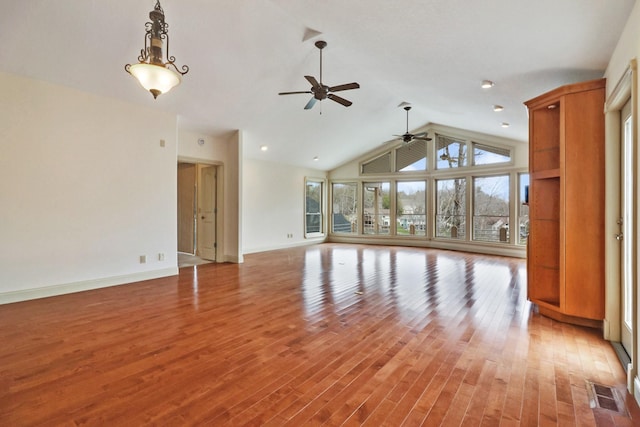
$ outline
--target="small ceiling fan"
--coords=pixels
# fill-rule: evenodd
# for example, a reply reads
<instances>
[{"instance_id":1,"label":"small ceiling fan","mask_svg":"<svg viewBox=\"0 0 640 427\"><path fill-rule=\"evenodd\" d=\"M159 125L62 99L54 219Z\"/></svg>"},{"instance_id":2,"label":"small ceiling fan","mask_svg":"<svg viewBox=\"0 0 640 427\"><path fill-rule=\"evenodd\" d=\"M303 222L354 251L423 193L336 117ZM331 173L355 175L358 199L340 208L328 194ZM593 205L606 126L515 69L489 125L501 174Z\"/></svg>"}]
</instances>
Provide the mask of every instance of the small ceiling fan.
<instances>
[{"instance_id":1,"label":"small ceiling fan","mask_svg":"<svg viewBox=\"0 0 640 427\"><path fill-rule=\"evenodd\" d=\"M322 80L322 51L328 44L324 41L316 41L315 45L320 51L320 69L319 82L314 76L304 76L312 86L310 90L306 91L284 92L280 92L279 95L302 94L312 94L313 96L305 106L304 109L310 109L315 105L316 101L321 101L328 98L346 107L352 106L352 102L334 94L331 92L335 92L360 88L359 84L355 82L330 87L324 84Z\"/></svg>"},{"instance_id":2,"label":"small ceiling fan","mask_svg":"<svg viewBox=\"0 0 640 427\"><path fill-rule=\"evenodd\" d=\"M409 133L408 128L408 119L409 111L413 108L409 105L405 105L403 109L407 112L406 125L406 130L405 134L401 135L392 135L394 136L402 138L403 142L407 144L412 142L415 140L420 140L429 141L433 138L427 137L427 132L423 132L415 134Z\"/></svg>"}]
</instances>

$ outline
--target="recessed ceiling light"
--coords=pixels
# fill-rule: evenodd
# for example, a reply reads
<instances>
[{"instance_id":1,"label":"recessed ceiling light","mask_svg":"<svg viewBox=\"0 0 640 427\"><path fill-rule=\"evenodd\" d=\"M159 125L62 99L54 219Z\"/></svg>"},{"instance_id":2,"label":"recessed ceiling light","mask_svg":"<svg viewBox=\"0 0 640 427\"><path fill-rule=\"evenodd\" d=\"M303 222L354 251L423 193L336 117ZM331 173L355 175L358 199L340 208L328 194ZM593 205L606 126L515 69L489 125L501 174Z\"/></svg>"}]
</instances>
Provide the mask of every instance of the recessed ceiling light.
<instances>
[{"instance_id":1,"label":"recessed ceiling light","mask_svg":"<svg viewBox=\"0 0 640 427\"><path fill-rule=\"evenodd\" d=\"M495 83L489 80L483 80L481 86L483 89L487 89L492 87L496 84Z\"/></svg>"},{"instance_id":2,"label":"recessed ceiling light","mask_svg":"<svg viewBox=\"0 0 640 427\"><path fill-rule=\"evenodd\" d=\"M263 145L260 147L261 151L267 151L268 149L269 148L265 145Z\"/></svg>"},{"instance_id":3,"label":"recessed ceiling light","mask_svg":"<svg viewBox=\"0 0 640 427\"><path fill-rule=\"evenodd\" d=\"M504 110L504 107L500 105L493 105L493 111L495 112L499 112Z\"/></svg>"},{"instance_id":4,"label":"recessed ceiling light","mask_svg":"<svg viewBox=\"0 0 640 427\"><path fill-rule=\"evenodd\" d=\"M312 159L315 161L318 161L319 160L318 156L316 156Z\"/></svg>"},{"instance_id":5,"label":"recessed ceiling light","mask_svg":"<svg viewBox=\"0 0 640 427\"><path fill-rule=\"evenodd\" d=\"M506 122L502 122L501 125L501 127L506 128L507 128L511 125L510 124Z\"/></svg>"}]
</instances>

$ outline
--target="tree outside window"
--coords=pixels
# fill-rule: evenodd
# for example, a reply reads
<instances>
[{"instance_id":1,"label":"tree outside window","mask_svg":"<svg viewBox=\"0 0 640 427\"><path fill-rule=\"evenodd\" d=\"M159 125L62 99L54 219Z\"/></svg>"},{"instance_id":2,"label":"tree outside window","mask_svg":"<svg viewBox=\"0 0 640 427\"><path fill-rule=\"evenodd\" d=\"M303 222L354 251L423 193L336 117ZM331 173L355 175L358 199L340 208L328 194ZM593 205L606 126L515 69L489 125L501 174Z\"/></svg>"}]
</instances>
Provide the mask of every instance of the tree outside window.
<instances>
[{"instance_id":1,"label":"tree outside window","mask_svg":"<svg viewBox=\"0 0 640 427\"><path fill-rule=\"evenodd\" d=\"M528 173L521 173L519 176L519 196L518 213L519 229L517 243L520 245L526 245L527 243L529 232L529 210L528 195L530 178Z\"/></svg>"},{"instance_id":2,"label":"tree outside window","mask_svg":"<svg viewBox=\"0 0 640 427\"><path fill-rule=\"evenodd\" d=\"M467 144L465 141L459 140L441 135L436 135L436 165L437 169L447 169L467 166Z\"/></svg>"},{"instance_id":3,"label":"tree outside window","mask_svg":"<svg viewBox=\"0 0 640 427\"><path fill-rule=\"evenodd\" d=\"M371 234L386 235L390 234L391 217L390 210L390 182L368 182L363 184L363 216L364 234Z\"/></svg>"},{"instance_id":4,"label":"tree outside window","mask_svg":"<svg viewBox=\"0 0 640 427\"><path fill-rule=\"evenodd\" d=\"M323 208L322 204L323 196L323 181L316 181L307 179L305 189L305 235L323 233L323 216L322 218Z\"/></svg>"},{"instance_id":5,"label":"tree outside window","mask_svg":"<svg viewBox=\"0 0 640 427\"><path fill-rule=\"evenodd\" d=\"M349 183L332 183L332 233L343 233L358 234L358 212L357 183L353 182Z\"/></svg>"},{"instance_id":6,"label":"tree outside window","mask_svg":"<svg viewBox=\"0 0 640 427\"><path fill-rule=\"evenodd\" d=\"M474 187L473 212L473 239L478 241L499 242L508 242L510 229L509 225L509 210L510 202L509 175L501 175L503 176L481 177L477 177L473 179Z\"/></svg>"},{"instance_id":7,"label":"tree outside window","mask_svg":"<svg viewBox=\"0 0 640 427\"><path fill-rule=\"evenodd\" d=\"M455 179L437 180L436 185L437 192L436 196L437 200L436 215L436 237L444 237L454 239L465 240L466 212L466 178L453 178Z\"/></svg>"},{"instance_id":8,"label":"tree outside window","mask_svg":"<svg viewBox=\"0 0 640 427\"><path fill-rule=\"evenodd\" d=\"M425 236L426 232L426 185L425 181L415 181L409 182L401 181L396 183L396 200L397 226L396 231L397 235L410 235Z\"/></svg>"}]
</instances>

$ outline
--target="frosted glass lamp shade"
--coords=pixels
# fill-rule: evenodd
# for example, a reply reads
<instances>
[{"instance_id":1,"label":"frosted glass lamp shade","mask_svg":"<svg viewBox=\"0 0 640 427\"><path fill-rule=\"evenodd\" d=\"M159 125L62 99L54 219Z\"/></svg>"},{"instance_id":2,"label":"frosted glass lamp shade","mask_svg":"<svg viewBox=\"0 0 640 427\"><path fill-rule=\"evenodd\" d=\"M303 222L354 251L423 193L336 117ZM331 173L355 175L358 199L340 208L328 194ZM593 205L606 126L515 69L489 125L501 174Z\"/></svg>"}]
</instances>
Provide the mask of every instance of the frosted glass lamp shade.
<instances>
[{"instance_id":1,"label":"frosted glass lamp shade","mask_svg":"<svg viewBox=\"0 0 640 427\"><path fill-rule=\"evenodd\" d=\"M128 69L129 73L134 76L145 89L152 93L155 99L159 95L167 92L181 83L181 76L177 73L163 66L144 63L132 64Z\"/></svg>"}]
</instances>

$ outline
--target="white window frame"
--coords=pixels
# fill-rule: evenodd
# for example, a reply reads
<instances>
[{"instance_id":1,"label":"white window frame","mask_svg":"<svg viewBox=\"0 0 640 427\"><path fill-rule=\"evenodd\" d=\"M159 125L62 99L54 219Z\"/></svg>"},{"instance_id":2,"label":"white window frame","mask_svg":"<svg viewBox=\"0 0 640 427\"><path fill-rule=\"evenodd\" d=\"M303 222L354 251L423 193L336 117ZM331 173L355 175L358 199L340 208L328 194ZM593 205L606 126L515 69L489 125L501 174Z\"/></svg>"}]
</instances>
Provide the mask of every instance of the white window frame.
<instances>
[{"instance_id":1,"label":"white window frame","mask_svg":"<svg viewBox=\"0 0 640 427\"><path fill-rule=\"evenodd\" d=\"M304 192L304 209L303 216L304 214L303 229L305 238L311 238L324 237L326 228L326 180L322 178L305 177ZM308 226L307 222L309 213L308 214L307 198L307 188L310 183L319 184L320 186L320 197L319 204L320 202L319 215L319 231L308 232Z\"/></svg>"}]
</instances>

